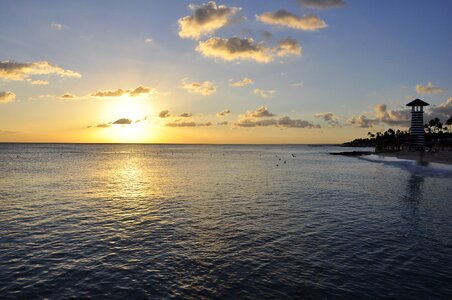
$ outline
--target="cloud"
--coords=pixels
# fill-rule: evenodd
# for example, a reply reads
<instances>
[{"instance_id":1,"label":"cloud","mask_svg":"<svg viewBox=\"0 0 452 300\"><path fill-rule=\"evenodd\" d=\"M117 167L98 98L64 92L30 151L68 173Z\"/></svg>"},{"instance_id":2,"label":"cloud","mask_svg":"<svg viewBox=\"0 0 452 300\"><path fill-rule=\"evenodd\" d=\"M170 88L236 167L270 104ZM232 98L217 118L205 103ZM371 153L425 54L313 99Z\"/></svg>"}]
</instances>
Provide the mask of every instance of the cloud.
<instances>
[{"instance_id":1,"label":"cloud","mask_svg":"<svg viewBox=\"0 0 452 300\"><path fill-rule=\"evenodd\" d=\"M269 40L267 39L271 39L273 36L274 35L270 32L266 30L263 30L261 33L263 38Z\"/></svg>"},{"instance_id":2,"label":"cloud","mask_svg":"<svg viewBox=\"0 0 452 300\"><path fill-rule=\"evenodd\" d=\"M355 116L347 120L347 124L363 128L367 128L379 125L399 126L403 126L405 127L409 126L411 118L411 112L409 109L397 110L389 110L386 104L379 104L374 107L374 118L369 117L365 115Z\"/></svg>"},{"instance_id":3,"label":"cloud","mask_svg":"<svg viewBox=\"0 0 452 300\"><path fill-rule=\"evenodd\" d=\"M112 124L121 125L128 125L132 124L133 121L130 119L126 118L123 118L119 119L113 122Z\"/></svg>"},{"instance_id":4,"label":"cloud","mask_svg":"<svg viewBox=\"0 0 452 300\"><path fill-rule=\"evenodd\" d=\"M285 117L278 118L258 120L254 119L247 118L243 119L238 122L234 123L237 127L263 127L272 126L284 128L320 128L320 126L316 125L304 120L292 119L287 116L283 116Z\"/></svg>"},{"instance_id":5,"label":"cloud","mask_svg":"<svg viewBox=\"0 0 452 300\"><path fill-rule=\"evenodd\" d=\"M180 116L178 117L183 117L187 118L188 117L192 117L192 114L190 113L182 113L178 115Z\"/></svg>"},{"instance_id":6,"label":"cloud","mask_svg":"<svg viewBox=\"0 0 452 300\"><path fill-rule=\"evenodd\" d=\"M0 135L14 135L22 133L21 131L4 130L0 130Z\"/></svg>"},{"instance_id":7,"label":"cloud","mask_svg":"<svg viewBox=\"0 0 452 300\"><path fill-rule=\"evenodd\" d=\"M156 91L155 90L155 89L147 87L141 85L136 88L132 90L130 90L127 92L131 95L130 96L134 97L138 96L142 94L148 94Z\"/></svg>"},{"instance_id":8,"label":"cloud","mask_svg":"<svg viewBox=\"0 0 452 300\"><path fill-rule=\"evenodd\" d=\"M182 87L190 93L192 93L199 94L204 96L208 96L215 93L218 87L218 86L214 84L215 83L209 81L199 82L193 82L189 83L184 80L183 81Z\"/></svg>"},{"instance_id":9,"label":"cloud","mask_svg":"<svg viewBox=\"0 0 452 300\"><path fill-rule=\"evenodd\" d=\"M230 86L237 87L243 87L254 83L255 82L251 79L247 77L245 77L241 80L237 81L230 84Z\"/></svg>"},{"instance_id":10,"label":"cloud","mask_svg":"<svg viewBox=\"0 0 452 300\"><path fill-rule=\"evenodd\" d=\"M167 127L207 127L212 126L212 123L210 122L203 123L189 122L180 122L180 120L176 120L175 122L171 122L166 124Z\"/></svg>"},{"instance_id":11,"label":"cloud","mask_svg":"<svg viewBox=\"0 0 452 300\"><path fill-rule=\"evenodd\" d=\"M264 90L257 88L253 90L253 93L262 97L267 98L267 97L271 97L277 92L274 90Z\"/></svg>"},{"instance_id":12,"label":"cloud","mask_svg":"<svg viewBox=\"0 0 452 300\"><path fill-rule=\"evenodd\" d=\"M429 116L433 118L436 117L440 118L444 123L448 118L452 117L452 97L449 97L446 101L438 105L431 106L429 109L430 113Z\"/></svg>"},{"instance_id":13,"label":"cloud","mask_svg":"<svg viewBox=\"0 0 452 300\"><path fill-rule=\"evenodd\" d=\"M226 116L230 114L230 110L229 109L225 109L222 111L217 113L217 116L222 117Z\"/></svg>"},{"instance_id":14,"label":"cloud","mask_svg":"<svg viewBox=\"0 0 452 300\"><path fill-rule=\"evenodd\" d=\"M352 125L356 127L365 128L373 127L373 126L378 124L378 122L376 120L370 119L366 116L365 115L361 115L359 116L354 116L347 120L347 124Z\"/></svg>"},{"instance_id":15,"label":"cloud","mask_svg":"<svg viewBox=\"0 0 452 300\"><path fill-rule=\"evenodd\" d=\"M384 123L388 125L398 125L407 126L410 124L411 116L411 112L409 109L397 110L388 110L386 105L384 104L380 104L375 107L375 112L376 118L379 122Z\"/></svg>"},{"instance_id":16,"label":"cloud","mask_svg":"<svg viewBox=\"0 0 452 300\"><path fill-rule=\"evenodd\" d=\"M253 60L259 63L268 63L274 60L276 56L283 56L294 55L299 56L301 53L301 46L295 40L287 38L278 43L277 47L273 48L267 46L263 43L254 43L253 38L243 38L233 37L228 39L216 37L213 37L203 42L199 42L196 51L207 57L219 58L226 61L249 60Z\"/></svg>"},{"instance_id":17,"label":"cloud","mask_svg":"<svg viewBox=\"0 0 452 300\"><path fill-rule=\"evenodd\" d=\"M127 125L131 125L134 123L139 123L144 121L148 119L148 117L147 116L142 119L133 120L126 118L120 118L113 122L103 123L98 124L94 126L92 125L86 127L89 128L109 128L113 126L114 125L120 125L122 126Z\"/></svg>"},{"instance_id":18,"label":"cloud","mask_svg":"<svg viewBox=\"0 0 452 300\"><path fill-rule=\"evenodd\" d=\"M151 38L145 38L144 41L145 44L152 44L153 43L153 39Z\"/></svg>"},{"instance_id":19,"label":"cloud","mask_svg":"<svg viewBox=\"0 0 452 300\"><path fill-rule=\"evenodd\" d=\"M55 74L59 76L64 77L80 78L82 76L80 74L71 70L66 70L56 65L51 64L46 61L41 61L29 63L20 63L12 61L0 61L0 79L6 80L10 80L21 81L30 79L30 76L37 75L46 75Z\"/></svg>"},{"instance_id":20,"label":"cloud","mask_svg":"<svg viewBox=\"0 0 452 300\"><path fill-rule=\"evenodd\" d=\"M217 125L224 126L224 125L228 125L230 123L228 121L224 121L222 122L218 122Z\"/></svg>"},{"instance_id":21,"label":"cloud","mask_svg":"<svg viewBox=\"0 0 452 300\"><path fill-rule=\"evenodd\" d=\"M276 121L278 121L278 126L282 127L293 128L320 128L320 125L316 125L304 120L300 120L294 119L296 120L291 119L287 116L280 118Z\"/></svg>"},{"instance_id":22,"label":"cloud","mask_svg":"<svg viewBox=\"0 0 452 300\"><path fill-rule=\"evenodd\" d=\"M14 93L10 91L5 91L7 92L0 92L0 104L6 104L14 101L16 97L15 93Z\"/></svg>"},{"instance_id":23,"label":"cloud","mask_svg":"<svg viewBox=\"0 0 452 300\"><path fill-rule=\"evenodd\" d=\"M439 87L433 86L434 85L430 82L428 82L428 84L424 86L425 85L417 84L416 87L416 92L420 94L437 94L444 93L445 91L445 90Z\"/></svg>"},{"instance_id":24,"label":"cloud","mask_svg":"<svg viewBox=\"0 0 452 300\"><path fill-rule=\"evenodd\" d=\"M194 122L179 122L175 121L177 122L171 122L166 124L167 127L195 127L198 125Z\"/></svg>"},{"instance_id":25,"label":"cloud","mask_svg":"<svg viewBox=\"0 0 452 300\"><path fill-rule=\"evenodd\" d=\"M125 95L127 95L131 97L137 97L144 94L147 95L151 94L155 94L157 93L156 89L147 87L141 85L136 88L132 89L122 89L120 88L116 90L103 90L97 91L91 94L92 97L119 97Z\"/></svg>"},{"instance_id":26,"label":"cloud","mask_svg":"<svg viewBox=\"0 0 452 300\"><path fill-rule=\"evenodd\" d=\"M67 99L73 99L77 98L76 95L69 93L65 93L58 98L64 100Z\"/></svg>"},{"instance_id":27,"label":"cloud","mask_svg":"<svg viewBox=\"0 0 452 300\"><path fill-rule=\"evenodd\" d=\"M302 48L301 47L297 41L290 38L286 38L286 39L280 41L277 46L275 52L276 50L276 55L282 57L292 55L297 56L301 55Z\"/></svg>"},{"instance_id":28,"label":"cloud","mask_svg":"<svg viewBox=\"0 0 452 300\"><path fill-rule=\"evenodd\" d=\"M158 116L161 118L166 118L171 116L168 110L164 110L160 112Z\"/></svg>"},{"instance_id":29,"label":"cloud","mask_svg":"<svg viewBox=\"0 0 452 300\"><path fill-rule=\"evenodd\" d=\"M223 5L216 5L215 1L211 1L206 4L198 5L190 4L189 7L193 12L192 16L188 16L178 19L179 31L179 37L184 38L198 39L203 35L210 34L223 27L229 24L233 21L233 17L242 9L235 7L227 7Z\"/></svg>"},{"instance_id":30,"label":"cloud","mask_svg":"<svg viewBox=\"0 0 452 300\"><path fill-rule=\"evenodd\" d=\"M303 85L303 83L301 82L293 82L295 83L291 83L290 86L293 87L302 87Z\"/></svg>"},{"instance_id":31,"label":"cloud","mask_svg":"<svg viewBox=\"0 0 452 300\"><path fill-rule=\"evenodd\" d=\"M127 93L127 91L122 89L118 89L114 91L108 90L104 90L95 92L91 94L91 96L96 97L118 97L123 95Z\"/></svg>"},{"instance_id":32,"label":"cloud","mask_svg":"<svg viewBox=\"0 0 452 300\"><path fill-rule=\"evenodd\" d=\"M200 42L195 50L207 57L211 57L220 58L226 61L243 60L253 60L260 63L267 63L274 60L272 50L261 43L255 44L253 38L246 38L242 39L237 37L226 39L217 37L213 37L203 42Z\"/></svg>"},{"instance_id":33,"label":"cloud","mask_svg":"<svg viewBox=\"0 0 452 300\"><path fill-rule=\"evenodd\" d=\"M51 28L52 28L60 30L65 29L68 27L60 23L57 23L53 22L50 24Z\"/></svg>"},{"instance_id":34,"label":"cloud","mask_svg":"<svg viewBox=\"0 0 452 300\"><path fill-rule=\"evenodd\" d=\"M48 85L49 83L48 81L42 80L33 80L29 79L27 80L30 84L35 85Z\"/></svg>"},{"instance_id":35,"label":"cloud","mask_svg":"<svg viewBox=\"0 0 452 300\"><path fill-rule=\"evenodd\" d=\"M46 99L53 99L57 98L57 96L52 94L42 94L37 96L31 97L29 97L28 100L31 101Z\"/></svg>"},{"instance_id":36,"label":"cloud","mask_svg":"<svg viewBox=\"0 0 452 300\"><path fill-rule=\"evenodd\" d=\"M274 114L270 113L266 106L261 106L256 110L251 112L247 112L245 115L245 117L250 118L255 118L270 117L277 116Z\"/></svg>"},{"instance_id":37,"label":"cloud","mask_svg":"<svg viewBox=\"0 0 452 300\"><path fill-rule=\"evenodd\" d=\"M339 125L339 120L340 118L332 113L333 112L321 112L314 115L315 117L321 119L333 127L341 127L340 123Z\"/></svg>"},{"instance_id":38,"label":"cloud","mask_svg":"<svg viewBox=\"0 0 452 300\"><path fill-rule=\"evenodd\" d=\"M309 8L322 9L324 9L334 7L338 7L346 5L346 3L342 0L298 0L299 3Z\"/></svg>"},{"instance_id":39,"label":"cloud","mask_svg":"<svg viewBox=\"0 0 452 300\"><path fill-rule=\"evenodd\" d=\"M315 31L327 27L326 23L318 17L312 14L304 16L299 16L287 11L283 9L281 9L275 12L266 12L261 15L256 15L256 19L266 24L288 27L294 29L302 30L307 31Z\"/></svg>"}]
</instances>

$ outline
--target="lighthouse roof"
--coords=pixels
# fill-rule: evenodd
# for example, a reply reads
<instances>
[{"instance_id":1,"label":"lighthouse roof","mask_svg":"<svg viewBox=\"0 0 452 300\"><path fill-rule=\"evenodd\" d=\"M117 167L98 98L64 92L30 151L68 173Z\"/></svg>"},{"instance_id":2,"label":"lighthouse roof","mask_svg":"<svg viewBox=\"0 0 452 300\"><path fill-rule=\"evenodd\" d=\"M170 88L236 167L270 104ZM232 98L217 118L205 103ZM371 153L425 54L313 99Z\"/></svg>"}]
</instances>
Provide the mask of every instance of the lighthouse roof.
<instances>
[{"instance_id":1,"label":"lighthouse roof","mask_svg":"<svg viewBox=\"0 0 452 300\"><path fill-rule=\"evenodd\" d=\"M419 99L416 99L412 101L409 103L405 105L407 106L427 106L430 104L428 103L427 103Z\"/></svg>"}]
</instances>

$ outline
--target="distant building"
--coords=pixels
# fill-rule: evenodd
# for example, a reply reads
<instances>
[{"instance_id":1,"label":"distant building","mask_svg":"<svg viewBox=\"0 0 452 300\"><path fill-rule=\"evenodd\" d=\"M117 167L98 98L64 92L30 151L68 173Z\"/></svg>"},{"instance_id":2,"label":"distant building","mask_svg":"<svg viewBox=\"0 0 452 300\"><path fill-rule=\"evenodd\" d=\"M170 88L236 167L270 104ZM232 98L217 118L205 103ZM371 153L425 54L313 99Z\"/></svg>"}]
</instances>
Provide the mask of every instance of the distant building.
<instances>
[{"instance_id":1,"label":"distant building","mask_svg":"<svg viewBox=\"0 0 452 300\"><path fill-rule=\"evenodd\" d=\"M419 99L415 99L405 106L412 106L411 116L412 114L410 130L410 134L413 138L414 142L414 148L418 150L425 150L425 132L424 134L423 107L428 106L429 104Z\"/></svg>"}]
</instances>

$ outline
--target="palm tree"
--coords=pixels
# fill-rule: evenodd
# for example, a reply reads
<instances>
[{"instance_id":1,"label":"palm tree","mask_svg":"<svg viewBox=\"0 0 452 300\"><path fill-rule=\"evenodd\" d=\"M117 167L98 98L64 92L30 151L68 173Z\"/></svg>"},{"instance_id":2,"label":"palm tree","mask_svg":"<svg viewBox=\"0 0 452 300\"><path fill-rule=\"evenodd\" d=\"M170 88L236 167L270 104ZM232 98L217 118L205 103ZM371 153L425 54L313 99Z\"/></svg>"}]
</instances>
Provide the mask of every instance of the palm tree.
<instances>
[{"instance_id":1,"label":"palm tree","mask_svg":"<svg viewBox=\"0 0 452 300\"><path fill-rule=\"evenodd\" d=\"M447 127L451 126L452 124L452 116L450 116L448 120L446 122ZM450 130L448 127L448 132Z\"/></svg>"}]
</instances>

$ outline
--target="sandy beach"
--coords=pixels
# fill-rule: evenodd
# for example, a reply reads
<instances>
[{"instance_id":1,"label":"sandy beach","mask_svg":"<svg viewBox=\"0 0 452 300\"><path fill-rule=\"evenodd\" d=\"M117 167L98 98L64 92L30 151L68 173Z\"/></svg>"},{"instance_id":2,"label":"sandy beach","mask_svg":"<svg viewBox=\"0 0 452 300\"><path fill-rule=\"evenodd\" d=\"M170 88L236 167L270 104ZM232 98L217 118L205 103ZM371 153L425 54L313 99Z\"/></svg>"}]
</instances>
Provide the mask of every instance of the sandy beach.
<instances>
[{"instance_id":1,"label":"sandy beach","mask_svg":"<svg viewBox=\"0 0 452 300\"><path fill-rule=\"evenodd\" d=\"M423 156L422 161L432 163L439 163L452 165L452 150L448 149L443 151L439 151L434 153L425 152ZM402 159L415 160L421 160L420 152L411 152L401 151L399 152L390 152L378 153L377 155L390 157L394 157Z\"/></svg>"}]
</instances>

